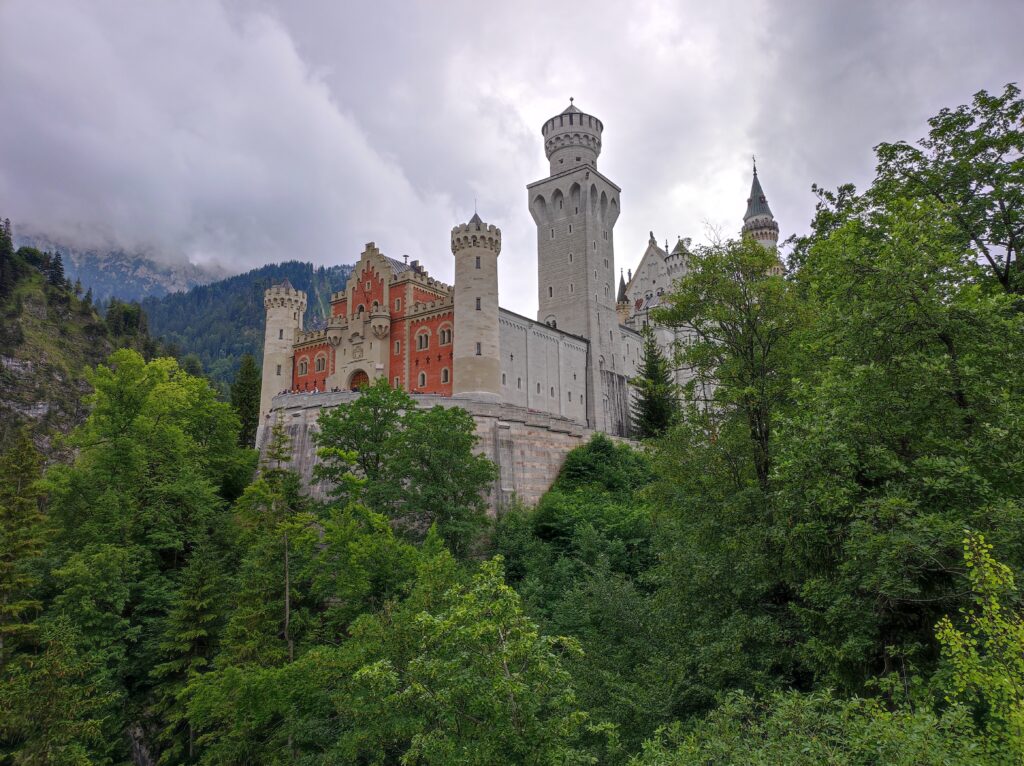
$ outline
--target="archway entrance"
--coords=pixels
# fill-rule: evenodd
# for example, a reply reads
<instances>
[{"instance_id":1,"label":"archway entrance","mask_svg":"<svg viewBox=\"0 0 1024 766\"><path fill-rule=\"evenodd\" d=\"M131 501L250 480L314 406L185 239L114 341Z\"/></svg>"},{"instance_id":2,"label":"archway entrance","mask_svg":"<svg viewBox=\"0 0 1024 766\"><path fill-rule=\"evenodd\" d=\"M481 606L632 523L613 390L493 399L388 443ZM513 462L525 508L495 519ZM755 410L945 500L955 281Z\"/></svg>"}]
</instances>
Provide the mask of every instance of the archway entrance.
<instances>
[{"instance_id":1,"label":"archway entrance","mask_svg":"<svg viewBox=\"0 0 1024 766\"><path fill-rule=\"evenodd\" d=\"M349 389L354 391L360 389L364 386L369 384L369 378L367 373L361 369L355 371L351 376L349 380Z\"/></svg>"}]
</instances>

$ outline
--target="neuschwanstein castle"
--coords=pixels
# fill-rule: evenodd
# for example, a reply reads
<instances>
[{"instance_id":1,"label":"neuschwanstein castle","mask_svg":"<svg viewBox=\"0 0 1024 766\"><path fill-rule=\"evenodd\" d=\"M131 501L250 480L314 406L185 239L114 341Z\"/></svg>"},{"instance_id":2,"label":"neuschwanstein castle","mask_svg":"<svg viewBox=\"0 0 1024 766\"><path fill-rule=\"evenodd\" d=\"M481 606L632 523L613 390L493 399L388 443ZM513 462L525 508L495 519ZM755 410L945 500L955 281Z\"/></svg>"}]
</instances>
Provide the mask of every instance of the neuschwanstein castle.
<instances>
[{"instance_id":1,"label":"neuschwanstein castle","mask_svg":"<svg viewBox=\"0 0 1024 766\"><path fill-rule=\"evenodd\" d=\"M368 242L344 289L331 296L331 314L323 329L303 330L306 295L287 283L267 289L259 444L264 442L271 423L282 419L292 436L296 466L309 478L316 453L309 437L321 409L352 401L361 385L383 378L414 395L421 406L461 406L474 414L482 450L498 464L500 477L491 498L497 508L514 494L528 502L538 499L554 479L566 452L594 432L629 436L631 385L641 358L641 329L672 282L686 272L689 240L679 240L672 249L659 247L652 235L636 272L615 282L614 227L620 212L620 188L598 170L603 122L572 105L545 122L541 130L551 175L527 186L529 210L537 226L538 312L536 321L500 307L497 263L502 247L501 230L476 216L452 229L450 242L455 264L454 286L432 279L418 262L390 258ZM779 231L755 171L742 231L767 247L776 248ZM670 354L677 331L656 327L657 342Z\"/></svg>"}]
</instances>

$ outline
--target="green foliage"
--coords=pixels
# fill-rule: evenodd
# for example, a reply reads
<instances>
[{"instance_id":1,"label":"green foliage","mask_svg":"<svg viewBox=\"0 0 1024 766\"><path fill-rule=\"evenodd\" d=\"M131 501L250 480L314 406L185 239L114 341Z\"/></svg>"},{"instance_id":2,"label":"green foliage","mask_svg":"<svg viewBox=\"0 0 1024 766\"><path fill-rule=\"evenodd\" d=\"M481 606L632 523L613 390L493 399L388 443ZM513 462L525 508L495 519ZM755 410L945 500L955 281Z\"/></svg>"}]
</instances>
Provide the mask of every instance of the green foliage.
<instances>
[{"instance_id":1,"label":"green foliage","mask_svg":"<svg viewBox=\"0 0 1024 766\"><path fill-rule=\"evenodd\" d=\"M1024 100L1018 87L1011 83L1000 94L992 95L983 90L975 94L971 104L943 110L929 120L930 134L913 145L902 141L878 145L878 177L875 191L888 198L902 197L936 203L937 213L949 223L956 243L955 250L971 263L983 259L993 277L1005 291L1017 294L1024 292L1021 261L1024 226Z\"/></svg>"},{"instance_id":2,"label":"green foliage","mask_svg":"<svg viewBox=\"0 0 1024 766\"><path fill-rule=\"evenodd\" d=\"M653 331L648 327L644 331L642 361L636 377L631 381L637 390L637 394L631 405L633 432L637 438L643 439L660 436L679 418L679 393L673 379L673 372L668 361L662 353L655 339Z\"/></svg>"},{"instance_id":3,"label":"green foliage","mask_svg":"<svg viewBox=\"0 0 1024 766\"><path fill-rule=\"evenodd\" d=\"M42 633L38 653L23 653L0 685L0 756L8 755L12 764L65 764L78 766L123 762L119 752L123 731L118 711L125 699L115 689L100 661L92 654L79 648L78 636L69 619L63 618L47 623Z\"/></svg>"},{"instance_id":4,"label":"green foliage","mask_svg":"<svg viewBox=\"0 0 1024 766\"><path fill-rule=\"evenodd\" d=\"M20 642L32 632L32 621L42 606L36 590L41 580L41 560L47 536L47 524L41 509L42 496L39 487L42 459L30 438L27 427L18 432L15 442L0 457L0 673L4 669L7 659Z\"/></svg>"},{"instance_id":5,"label":"green foliage","mask_svg":"<svg viewBox=\"0 0 1024 766\"><path fill-rule=\"evenodd\" d=\"M231 402L239 418L241 425L239 436L239 443L243 446L251 446L255 444L257 427L258 427L261 390L261 375L254 358L251 354L247 354L242 357L240 366L231 387Z\"/></svg>"},{"instance_id":6,"label":"green foliage","mask_svg":"<svg viewBox=\"0 0 1024 766\"><path fill-rule=\"evenodd\" d=\"M437 407L420 411L407 393L390 387L384 379L364 388L356 401L321 413L316 441L322 462L316 469L316 476L328 483L331 494L340 501L358 500L391 518L411 539L421 540L434 524L446 543L458 556L466 556L486 523L486 493L496 476L493 463L473 451L477 441L474 419L463 409Z\"/></svg>"},{"instance_id":7,"label":"green foliage","mask_svg":"<svg viewBox=\"0 0 1024 766\"><path fill-rule=\"evenodd\" d=\"M887 710L876 701L863 699L839 700L826 692L804 695L795 693L777 694L760 701L744 694L732 694L710 716L690 727L678 725L664 729L630 762L634 766L728 766L739 763L748 766L866 766L870 764L890 764L894 766L963 766L1002 763L986 760L969 720L959 708L938 716L926 710Z\"/></svg>"},{"instance_id":8,"label":"green foliage","mask_svg":"<svg viewBox=\"0 0 1024 766\"><path fill-rule=\"evenodd\" d=\"M964 542L964 557L973 594L974 605L960 609L965 629L958 629L948 617L941 619L937 629L944 656L952 670L952 687L947 700L960 700L976 708L983 721L988 738L988 748L993 757L1003 758L1009 763L1020 763L1024 758L1024 616L1010 608L1012 603L1020 603L1014 588L1014 576L1010 568L994 559L991 554L992 548L981 535L970 535Z\"/></svg>"}]
</instances>

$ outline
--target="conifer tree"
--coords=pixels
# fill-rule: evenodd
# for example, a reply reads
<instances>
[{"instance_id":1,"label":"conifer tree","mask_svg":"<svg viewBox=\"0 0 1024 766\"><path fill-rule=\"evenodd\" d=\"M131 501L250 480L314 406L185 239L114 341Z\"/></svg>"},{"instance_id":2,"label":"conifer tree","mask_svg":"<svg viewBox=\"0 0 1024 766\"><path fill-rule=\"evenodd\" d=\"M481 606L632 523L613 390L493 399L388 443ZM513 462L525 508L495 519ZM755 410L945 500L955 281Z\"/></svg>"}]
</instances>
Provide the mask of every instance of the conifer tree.
<instances>
[{"instance_id":1,"label":"conifer tree","mask_svg":"<svg viewBox=\"0 0 1024 766\"><path fill-rule=\"evenodd\" d=\"M0 296L7 295L13 287L15 279L14 268L14 251L9 218L4 220L0 226Z\"/></svg>"},{"instance_id":2,"label":"conifer tree","mask_svg":"<svg viewBox=\"0 0 1024 766\"><path fill-rule=\"evenodd\" d=\"M31 440L26 426L17 433L14 444L0 458L0 672L16 643L32 629L30 618L42 605L34 596L33 589L38 583L38 575L32 568L42 554L45 542L45 518L40 508L38 483L41 473L42 459Z\"/></svg>"},{"instance_id":3,"label":"conifer tree","mask_svg":"<svg viewBox=\"0 0 1024 766\"><path fill-rule=\"evenodd\" d=\"M50 284L57 287L63 286L65 282L65 275L62 257L58 251L51 258L47 276Z\"/></svg>"},{"instance_id":4,"label":"conifer tree","mask_svg":"<svg viewBox=\"0 0 1024 766\"><path fill-rule=\"evenodd\" d=\"M153 668L151 675L155 682L156 712L164 726L157 737L164 746L160 763L192 762L195 756L195 736L184 710L183 691L190 680L207 670L214 653L217 628L223 614L223 574L220 560L213 545L207 541L196 548L183 572L180 584L169 606L158 648L162 661Z\"/></svg>"},{"instance_id":5,"label":"conifer tree","mask_svg":"<svg viewBox=\"0 0 1024 766\"><path fill-rule=\"evenodd\" d=\"M649 327L644 329L643 355L642 362L637 376L632 382L639 392L632 404L632 415L634 435L641 439L655 437L661 435L677 420L679 413L679 391L672 378L672 371L668 362L658 346L652 331Z\"/></svg>"},{"instance_id":6,"label":"conifer tree","mask_svg":"<svg viewBox=\"0 0 1024 766\"><path fill-rule=\"evenodd\" d=\"M258 426L261 385L260 372L256 365L254 357L249 353L242 357L241 365L231 386L231 402L239 417L241 424L239 439L240 446L254 446Z\"/></svg>"}]
</instances>

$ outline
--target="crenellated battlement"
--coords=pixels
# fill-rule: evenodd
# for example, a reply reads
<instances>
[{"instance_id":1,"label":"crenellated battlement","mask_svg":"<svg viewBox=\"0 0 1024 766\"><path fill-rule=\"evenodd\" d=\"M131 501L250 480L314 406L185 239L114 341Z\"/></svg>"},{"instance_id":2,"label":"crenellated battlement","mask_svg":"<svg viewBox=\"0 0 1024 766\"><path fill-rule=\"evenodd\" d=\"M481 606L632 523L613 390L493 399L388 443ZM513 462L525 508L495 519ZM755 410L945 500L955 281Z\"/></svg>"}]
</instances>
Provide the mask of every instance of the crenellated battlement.
<instances>
[{"instance_id":1,"label":"crenellated battlement","mask_svg":"<svg viewBox=\"0 0 1024 766\"><path fill-rule=\"evenodd\" d=\"M501 230L497 226L481 223L471 222L454 227L451 232L451 249L453 254L470 247L479 247L490 250L496 254L501 252ZM479 220L478 216L473 217Z\"/></svg>"},{"instance_id":2,"label":"crenellated battlement","mask_svg":"<svg viewBox=\"0 0 1024 766\"><path fill-rule=\"evenodd\" d=\"M285 308L295 310L304 311L307 305L307 296L305 292L295 289L286 283L279 285L275 285L264 291L264 306L267 311L273 308Z\"/></svg>"}]
</instances>

